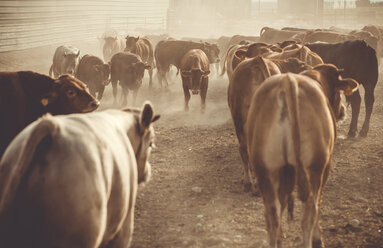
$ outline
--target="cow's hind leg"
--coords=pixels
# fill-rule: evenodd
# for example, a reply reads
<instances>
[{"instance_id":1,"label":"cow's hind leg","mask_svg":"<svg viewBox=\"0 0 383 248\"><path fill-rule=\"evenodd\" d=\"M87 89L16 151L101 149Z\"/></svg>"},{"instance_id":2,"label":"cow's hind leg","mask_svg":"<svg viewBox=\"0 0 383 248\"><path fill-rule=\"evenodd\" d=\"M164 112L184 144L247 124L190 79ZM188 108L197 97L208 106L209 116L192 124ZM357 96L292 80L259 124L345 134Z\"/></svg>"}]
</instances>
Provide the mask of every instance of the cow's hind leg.
<instances>
[{"instance_id":1,"label":"cow's hind leg","mask_svg":"<svg viewBox=\"0 0 383 248\"><path fill-rule=\"evenodd\" d=\"M206 108L206 100L208 85L208 78L204 78L202 84L201 91L200 89L201 101L201 112L204 113Z\"/></svg>"},{"instance_id":2,"label":"cow's hind leg","mask_svg":"<svg viewBox=\"0 0 383 248\"><path fill-rule=\"evenodd\" d=\"M98 90L98 94L97 99L100 100L102 99L105 88L105 86L100 86Z\"/></svg>"},{"instance_id":3,"label":"cow's hind leg","mask_svg":"<svg viewBox=\"0 0 383 248\"><path fill-rule=\"evenodd\" d=\"M184 106L184 110L187 111L189 110L189 108L188 104L191 96L189 90L189 88L186 83L183 83L183 88L185 99Z\"/></svg>"},{"instance_id":4,"label":"cow's hind leg","mask_svg":"<svg viewBox=\"0 0 383 248\"><path fill-rule=\"evenodd\" d=\"M149 70L148 68L149 80L149 87L151 88L153 87L152 82L153 72L154 64L152 61L150 64L151 68Z\"/></svg>"},{"instance_id":5,"label":"cow's hind leg","mask_svg":"<svg viewBox=\"0 0 383 248\"><path fill-rule=\"evenodd\" d=\"M122 227L113 239L113 240L108 243L105 247L99 247L102 248L123 248L130 247L131 242L133 233L134 223L134 210L132 209L133 210L129 211L123 224ZM134 203L133 206L134 208Z\"/></svg>"},{"instance_id":6,"label":"cow's hind leg","mask_svg":"<svg viewBox=\"0 0 383 248\"><path fill-rule=\"evenodd\" d=\"M284 167L280 169L279 175L280 185L278 191L279 196L279 200L281 204L281 208L280 221L282 221L282 214L287 204L288 208L289 220L293 220L294 199L292 194L294 189L295 181L295 170L293 166L289 165L285 165Z\"/></svg>"},{"instance_id":7,"label":"cow's hind leg","mask_svg":"<svg viewBox=\"0 0 383 248\"><path fill-rule=\"evenodd\" d=\"M360 90L356 90L352 95L347 97L347 100L351 102L352 114L351 121L348 134L349 137L355 137L357 130L357 125L360 109L361 101L361 97L359 91Z\"/></svg>"},{"instance_id":8,"label":"cow's hind leg","mask_svg":"<svg viewBox=\"0 0 383 248\"><path fill-rule=\"evenodd\" d=\"M265 207L265 215L268 234L269 244L271 248L276 248L281 247L281 224L280 220L281 216L281 211L282 207L279 201L278 197L279 179L278 175L270 175L274 173L270 173L260 167L259 172L263 170L258 177L259 186L262 193L264 203ZM277 172L273 174L278 174Z\"/></svg>"},{"instance_id":9,"label":"cow's hind leg","mask_svg":"<svg viewBox=\"0 0 383 248\"><path fill-rule=\"evenodd\" d=\"M115 106L117 103L117 92L118 88L117 81L111 81L112 86L113 90L113 105Z\"/></svg>"},{"instance_id":10,"label":"cow's hind leg","mask_svg":"<svg viewBox=\"0 0 383 248\"><path fill-rule=\"evenodd\" d=\"M365 119L361 130L359 134L362 137L366 137L369 130L370 117L371 117L372 112L375 98L374 97L374 91L375 85L371 86L365 87L365 96L364 94L365 108L366 112L365 115Z\"/></svg>"},{"instance_id":11,"label":"cow's hind leg","mask_svg":"<svg viewBox=\"0 0 383 248\"><path fill-rule=\"evenodd\" d=\"M122 102L121 106L124 107L127 105L127 100L129 92L129 90L125 88L123 88L122 91L123 95L122 93Z\"/></svg>"}]
</instances>

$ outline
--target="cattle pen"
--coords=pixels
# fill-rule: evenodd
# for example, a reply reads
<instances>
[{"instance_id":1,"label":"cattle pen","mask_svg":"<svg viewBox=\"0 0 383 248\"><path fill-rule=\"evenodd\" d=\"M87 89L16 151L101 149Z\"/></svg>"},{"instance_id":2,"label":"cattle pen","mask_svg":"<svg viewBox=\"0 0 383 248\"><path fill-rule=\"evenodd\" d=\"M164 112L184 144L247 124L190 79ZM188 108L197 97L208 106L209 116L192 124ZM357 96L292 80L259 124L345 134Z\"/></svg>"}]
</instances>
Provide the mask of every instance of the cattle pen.
<instances>
[{"instance_id":1,"label":"cattle pen","mask_svg":"<svg viewBox=\"0 0 383 248\"><path fill-rule=\"evenodd\" d=\"M134 229L130 246L136 248L222 247L245 248L255 247L264 248L269 247L264 203L261 194L245 191L243 181L242 160L236 131L228 101L229 77L225 74L221 77L211 62L206 101L201 112L201 95L191 95L187 112L184 107L184 92L181 75L175 66L171 66L166 76L169 83L167 87L159 85L156 62L150 67L153 72L153 83L149 85L149 77L146 69L134 104L132 100L132 93L126 95L128 104L121 106L114 104L112 85L105 82L105 92L95 113L107 110L128 107L141 107L147 101L151 101L155 114L162 115L153 125L156 136L150 158L151 170L151 180L138 187L134 216ZM96 56L103 60L104 37L117 35L125 41L126 36L145 37L153 43L169 40L183 40L204 43L219 44L219 38L240 35L259 38L261 29L266 26L279 30L283 27L302 28L313 32L320 29L327 31L332 25L348 31L359 30L368 25L383 25L383 1L309 1L317 3L324 2L323 12L305 15L301 13L280 14L277 3L283 0L200 0L196 1L176 0L116 0L74 1L38 0L0 1L0 72L32 71L48 75L55 49L61 45L72 45L80 50L80 57L86 54ZM329 177L321 198L319 219L324 246L332 248L383 248L383 60L378 57L380 67L378 80L374 92L375 99L367 136L358 135L365 118L364 87L360 85L361 104L356 137L348 137L353 108L344 99L345 119L336 123L336 138ZM302 247L303 238L301 223L304 209L295 188L294 221L288 221L286 210L282 219L282 247ZM243 52L255 41L248 41L247 45L236 44ZM268 47L272 53L282 52L283 48ZM0 92L0 110L7 105L1 98L4 92ZM229 41L223 45L226 57ZM369 6L358 6L361 2L369 2ZM298 3L302 0L284 0L291 3ZM120 83L116 85L120 97ZM377 50L383 41L380 37ZM312 68L305 63L305 69Z\"/></svg>"}]
</instances>

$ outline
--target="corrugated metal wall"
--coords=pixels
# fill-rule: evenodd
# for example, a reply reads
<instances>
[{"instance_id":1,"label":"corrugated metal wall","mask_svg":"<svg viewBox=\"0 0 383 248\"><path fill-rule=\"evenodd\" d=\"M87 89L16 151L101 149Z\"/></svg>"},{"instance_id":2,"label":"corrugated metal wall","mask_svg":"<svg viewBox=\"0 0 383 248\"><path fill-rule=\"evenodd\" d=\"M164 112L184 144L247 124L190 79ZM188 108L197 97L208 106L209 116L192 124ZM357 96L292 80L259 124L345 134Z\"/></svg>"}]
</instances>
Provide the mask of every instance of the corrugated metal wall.
<instances>
[{"instance_id":1,"label":"corrugated metal wall","mask_svg":"<svg viewBox=\"0 0 383 248\"><path fill-rule=\"evenodd\" d=\"M73 41L94 39L101 36L105 30L112 28L123 34L134 32L137 28L154 30L166 28L166 14L169 0L70 0L36 0L0 1L0 51L18 50L22 49L55 44L60 44Z\"/></svg>"}]
</instances>

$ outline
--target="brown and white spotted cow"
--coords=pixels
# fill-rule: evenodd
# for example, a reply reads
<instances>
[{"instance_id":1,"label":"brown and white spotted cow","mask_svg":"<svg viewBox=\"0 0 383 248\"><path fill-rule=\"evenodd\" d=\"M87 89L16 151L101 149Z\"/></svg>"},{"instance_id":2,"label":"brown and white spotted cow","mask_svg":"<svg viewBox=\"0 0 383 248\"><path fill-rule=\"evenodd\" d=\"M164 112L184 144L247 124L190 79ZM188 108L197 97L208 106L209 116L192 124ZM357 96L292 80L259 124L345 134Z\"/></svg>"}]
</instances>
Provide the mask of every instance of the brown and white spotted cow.
<instances>
[{"instance_id":1,"label":"brown and white spotted cow","mask_svg":"<svg viewBox=\"0 0 383 248\"><path fill-rule=\"evenodd\" d=\"M132 239L135 202L138 184L148 181L150 176L150 165L148 161L154 140L154 131L152 123L158 119L150 103L145 103L141 110L135 109L118 110L114 109L99 112L58 116L46 115L25 128L10 144L0 162L0 247L40 248L61 247L85 248L106 247L129 247Z\"/></svg>"},{"instance_id":2,"label":"brown and white spotted cow","mask_svg":"<svg viewBox=\"0 0 383 248\"><path fill-rule=\"evenodd\" d=\"M288 72L298 73L311 68L312 67L297 59L280 60L274 59L267 59L257 55L255 58L249 59L242 62L238 65L229 81L228 94L228 102L239 143L239 149L243 164L243 183L246 191L250 190L251 185L248 170L248 162L247 145L244 127L247 119L247 114L253 94L265 79L273 75ZM257 193L254 187L252 188L253 193Z\"/></svg>"},{"instance_id":3,"label":"brown and white spotted cow","mask_svg":"<svg viewBox=\"0 0 383 248\"><path fill-rule=\"evenodd\" d=\"M189 109L188 103L190 99L190 90L194 96L200 93L201 99L201 111L204 112L206 104L206 98L208 86L208 76L210 72L209 67L209 60L205 53L200 49L192 49L184 55L181 61L181 65L180 69L181 73L183 88L185 99L185 110Z\"/></svg>"},{"instance_id":4,"label":"brown and white spotted cow","mask_svg":"<svg viewBox=\"0 0 383 248\"><path fill-rule=\"evenodd\" d=\"M151 41L145 38L127 36L126 39L126 43L125 52L130 52L140 56L141 60L146 64L150 66L148 70L149 76L149 86L152 87L152 77L154 65L154 52L153 45Z\"/></svg>"},{"instance_id":5,"label":"brown and white spotted cow","mask_svg":"<svg viewBox=\"0 0 383 248\"><path fill-rule=\"evenodd\" d=\"M257 90L252 99L249 110L246 128L251 177L257 179L264 203L266 223L270 247L280 247L282 234L281 223L283 212L287 204L291 219L293 210L293 200L292 193L296 183L300 199L304 205L304 211L302 220L303 238L303 247L307 248L316 247L323 247L319 222L319 207L321 195L329 174L336 133L336 122L341 116L341 107L340 94L342 90L347 96L357 89L358 83L352 79L342 79L336 67L326 64L317 66L311 71L302 72L303 75L289 73L276 75L265 80Z\"/></svg>"}]
</instances>

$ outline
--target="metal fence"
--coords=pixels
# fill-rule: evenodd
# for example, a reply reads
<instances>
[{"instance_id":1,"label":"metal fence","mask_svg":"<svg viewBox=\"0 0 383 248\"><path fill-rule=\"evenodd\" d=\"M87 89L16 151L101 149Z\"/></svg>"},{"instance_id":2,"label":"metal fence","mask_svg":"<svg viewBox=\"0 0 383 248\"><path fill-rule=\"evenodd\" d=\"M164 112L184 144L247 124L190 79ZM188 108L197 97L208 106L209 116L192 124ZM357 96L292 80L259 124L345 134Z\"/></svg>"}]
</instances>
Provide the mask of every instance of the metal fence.
<instances>
[{"instance_id":1,"label":"metal fence","mask_svg":"<svg viewBox=\"0 0 383 248\"><path fill-rule=\"evenodd\" d=\"M34 0L0 1L0 52L5 51L15 50L62 43L81 40L89 40L101 36L105 30L112 28L123 34L134 32L138 29L158 30L166 28L166 13L168 5L168 0L59 0Z\"/></svg>"}]
</instances>

